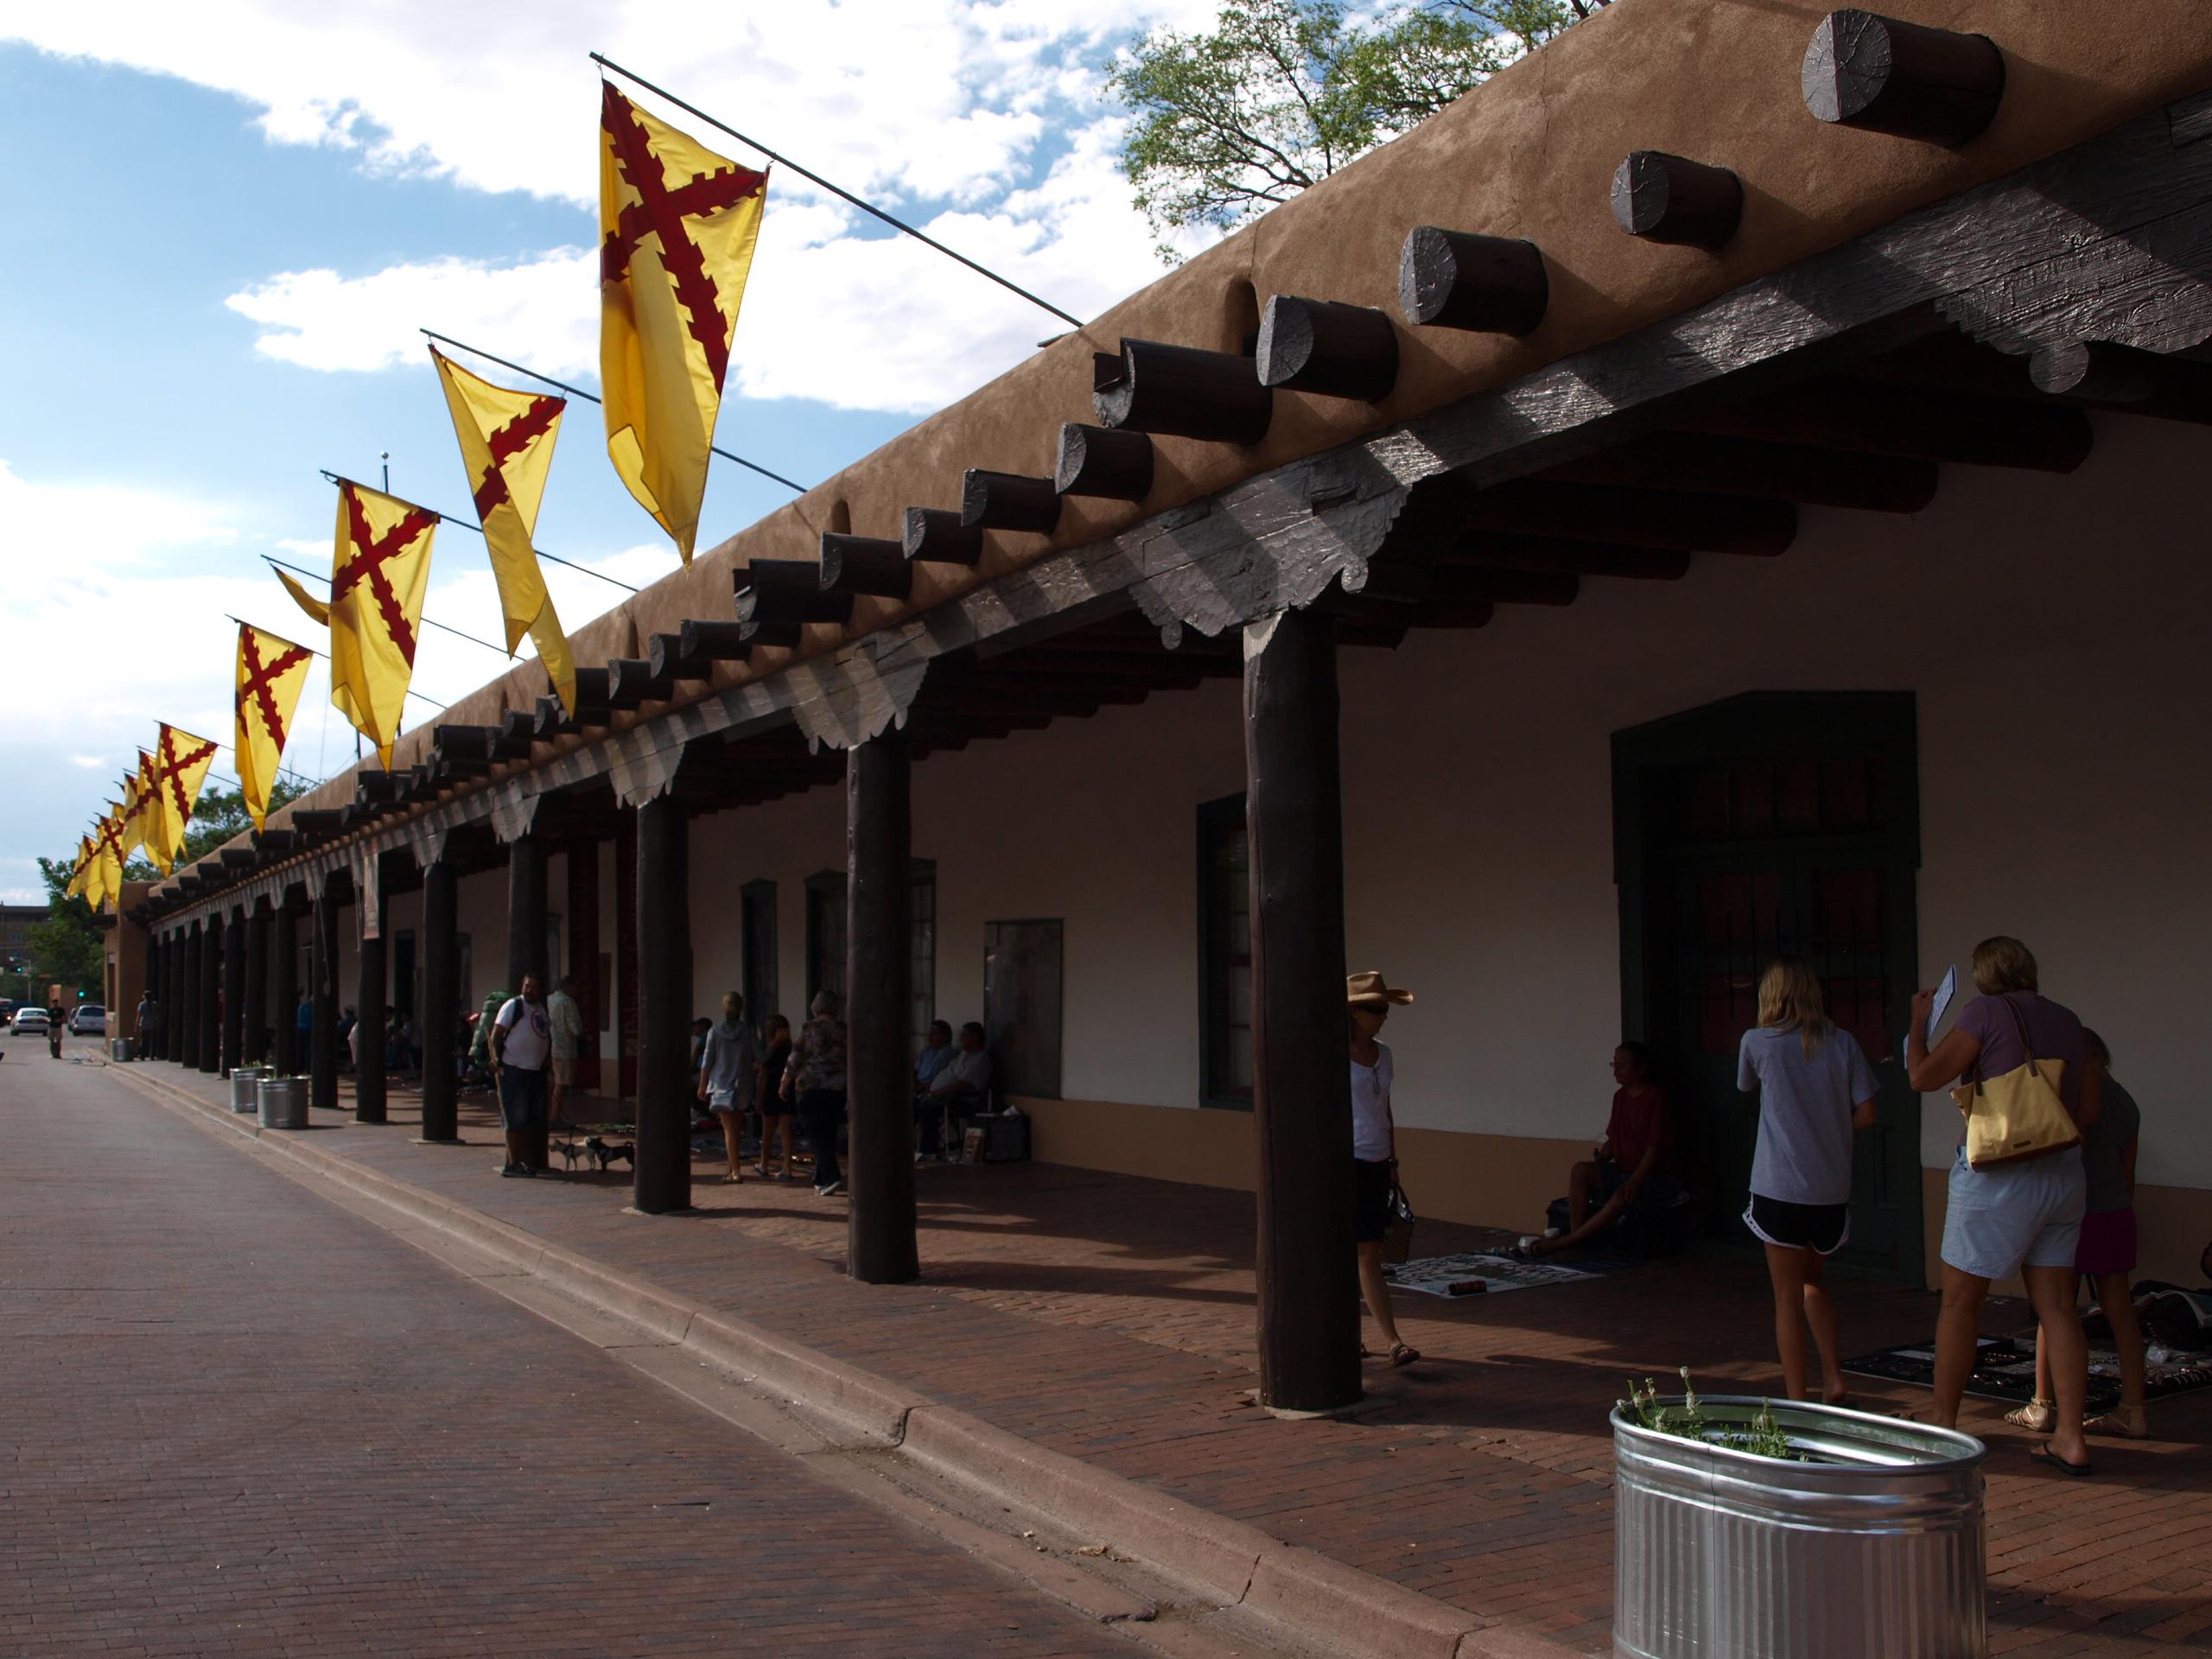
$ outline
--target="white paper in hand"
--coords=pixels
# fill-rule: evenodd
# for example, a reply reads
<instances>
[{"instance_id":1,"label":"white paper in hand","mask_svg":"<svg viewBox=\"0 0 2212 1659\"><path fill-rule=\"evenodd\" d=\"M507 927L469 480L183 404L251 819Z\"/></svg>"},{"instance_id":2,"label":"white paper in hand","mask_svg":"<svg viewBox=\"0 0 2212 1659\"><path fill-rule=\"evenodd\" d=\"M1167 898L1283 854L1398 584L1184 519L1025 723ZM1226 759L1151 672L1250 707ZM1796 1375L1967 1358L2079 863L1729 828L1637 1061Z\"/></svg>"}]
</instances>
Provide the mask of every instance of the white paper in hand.
<instances>
[{"instance_id":1,"label":"white paper in hand","mask_svg":"<svg viewBox=\"0 0 2212 1659\"><path fill-rule=\"evenodd\" d=\"M1954 963L1947 970L1937 988L1931 1003L1926 1039L1932 1047L1937 1032L1957 990L1958 977L1956 967Z\"/></svg>"}]
</instances>

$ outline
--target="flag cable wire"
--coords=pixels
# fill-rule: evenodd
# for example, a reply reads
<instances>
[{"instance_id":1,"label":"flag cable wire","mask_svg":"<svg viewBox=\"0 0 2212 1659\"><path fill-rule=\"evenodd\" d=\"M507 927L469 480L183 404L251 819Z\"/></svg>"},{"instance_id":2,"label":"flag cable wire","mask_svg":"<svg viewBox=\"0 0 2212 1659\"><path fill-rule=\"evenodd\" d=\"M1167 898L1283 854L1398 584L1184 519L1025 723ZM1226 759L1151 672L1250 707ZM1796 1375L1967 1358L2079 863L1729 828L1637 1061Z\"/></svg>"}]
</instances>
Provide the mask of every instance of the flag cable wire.
<instances>
[{"instance_id":1,"label":"flag cable wire","mask_svg":"<svg viewBox=\"0 0 2212 1659\"><path fill-rule=\"evenodd\" d=\"M505 657L511 655L502 647L438 621L426 615L420 619L423 626L434 627ZM259 556L265 562L275 567L304 575L329 585L331 578L326 575L264 554ZM422 696L410 690L407 695ZM435 701L423 696L423 701Z\"/></svg>"},{"instance_id":2,"label":"flag cable wire","mask_svg":"<svg viewBox=\"0 0 2212 1659\"><path fill-rule=\"evenodd\" d=\"M1086 326L1081 320L934 238L878 207L821 176L634 72L594 50L588 55L604 73L610 71L667 101L887 224L950 258L1063 321L1079 332Z\"/></svg>"},{"instance_id":3,"label":"flag cable wire","mask_svg":"<svg viewBox=\"0 0 2212 1659\"><path fill-rule=\"evenodd\" d=\"M432 340L449 346L598 405L604 400L588 391L424 327L417 330ZM710 451L804 495L809 487L718 445L710 445Z\"/></svg>"},{"instance_id":4,"label":"flag cable wire","mask_svg":"<svg viewBox=\"0 0 2212 1659\"><path fill-rule=\"evenodd\" d=\"M578 571L634 594L640 591L637 588L589 567L551 554L536 547L533 540L532 551L535 556ZM446 513L404 498L391 496L394 500L404 500L407 505L431 513L442 522L468 529L480 537L486 535L480 524ZM327 469L319 469L322 477L334 484L353 483L363 488L378 488L380 493L391 495L388 486L372 486Z\"/></svg>"}]
</instances>

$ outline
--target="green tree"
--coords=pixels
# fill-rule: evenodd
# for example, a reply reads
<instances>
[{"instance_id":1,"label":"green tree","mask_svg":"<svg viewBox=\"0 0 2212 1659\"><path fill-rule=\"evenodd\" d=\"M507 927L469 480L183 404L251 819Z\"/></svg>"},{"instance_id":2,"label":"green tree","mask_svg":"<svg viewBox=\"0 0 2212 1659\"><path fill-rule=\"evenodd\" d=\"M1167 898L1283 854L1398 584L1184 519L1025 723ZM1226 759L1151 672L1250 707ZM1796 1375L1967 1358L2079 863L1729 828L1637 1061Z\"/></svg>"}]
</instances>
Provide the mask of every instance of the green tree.
<instances>
[{"instance_id":1,"label":"green tree","mask_svg":"<svg viewBox=\"0 0 2212 1659\"><path fill-rule=\"evenodd\" d=\"M82 990L98 995L104 982L105 948L89 905L84 899L64 894L73 860L57 861L41 857L37 861L48 893L48 918L32 926L27 933L33 997L42 1001L47 986L58 982L68 991Z\"/></svg>"},{"instance_id":2,"label":"green tree","mask_svg":"<svg viewBox=\"0 0 2212 1659\"><path fill-rule=\"evenodd\" d=\"M203 787L187 824L183 849L176 866L184 868L253 827L241 789L226 791L211 785ZM279 776L270 787L270 810L303 795L308 787ZM124 872L125 880L139 881L157 880L159 872L142 853L132 855Z\"/></svg>"},{"instance_id":3,"label":"green tree","mask_svg":"<svg viewBox=\"0 0 2212 1659\"><path fill-rule=\"evenodd\" d=\"M1105 90L1133 112L1120 162L1154 230L1164 237L1194 228L1232 229L1301 191L1383 141L1408 130L1510 63L1606 3L1608 0L1426 0L1386 6L1370 18L1354 18L1338 0L1229 0L1210 33L1155 30L1130 43L1109 73ZM1164 241L1158 251L1171 264L1180 256Z\"/></svg>"}]
</instances>

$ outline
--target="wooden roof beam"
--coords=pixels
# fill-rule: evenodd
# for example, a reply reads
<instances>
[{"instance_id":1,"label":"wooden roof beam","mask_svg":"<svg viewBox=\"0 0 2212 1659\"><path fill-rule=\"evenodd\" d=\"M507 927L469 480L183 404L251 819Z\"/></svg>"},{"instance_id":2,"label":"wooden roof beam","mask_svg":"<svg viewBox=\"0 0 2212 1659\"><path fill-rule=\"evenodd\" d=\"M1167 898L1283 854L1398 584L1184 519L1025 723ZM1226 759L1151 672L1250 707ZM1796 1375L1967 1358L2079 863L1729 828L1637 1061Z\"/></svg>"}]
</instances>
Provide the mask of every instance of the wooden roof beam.
<instances>
[{"instance_id":1,"label":"wooden roof beam","mask_svg":"<svg viewBox=\"0 0 2212 1659\"><path fill-rule=\"evenodd\" d=\"M1686 429L1944 462L2068 473L2078 467L2089 452L2094 436L2087 416L2078 410L2017 404L2005 400L1921 390L1904 397L1891 387L1847 378L1815 378L1742 404L1712 411L1682 423Z\"/></svg>"},{"instance_id":2,"label":"wooden roof beam","mask_svg":"<svg viewBox=\"0 0 2212 1659\"><path fill-rule=\"evenodd\" d=\"M1862 511L1914 513L1931 502L1939 482L1939 468L1933 461L1828 450L1805 445L1695 433L1655 434L1538 474L1540 479L1761 498Z\"/></svg>"},{"instance_id":3,"label":"wooden roof beam","mask_svg":"<svg viewBox=\"0 0 2212 1659\"><path fill-rule=\"evenodd\" d=\"M1463 490L1451 516L1465 531L1503 531L1640 547L1762 556L1779 554L1795 539L1796 511L1786 501L1693 492L1541 481L1534 479L1510 481L1486 490Z\"/></svg>"},{"instance_id":4,"label":"wooden roof beam","mask_svg":"<svg viewBox=\"0 0 2212 1659\"><path fill-rule=\"evenodd\" d=\"M1100 423L1107 429L1243 444L1255 444L1265 436L1272 417L1272 391L1257 379L1253 359L1230 353L1124 338L1118 355L1094 354L1094 406Z\"/></svg>"},{"instance_id":5,"label":"wooden roof beam","mask_svg":"<svg viewBox=\"0 0 2212 1659\"><path fill-rule=\"evenodd\" d=\"M1059 494L1138 502L1150 493L1154 475L1154 457L1151 439L1144 433L1069 423L1061 427L1053 482Z\"/></svg>"},{"instance_id":6,"label":"wooden roof beam","mask_svg":"<svg viewBox=\"0 0 2212 1659\"><path fill-rule=\"evenodd\" d=\"M1549 303L1548 276L1541 251L1534 242L1421 226L1409 233L1402 249L1399 279L1400 306L1406 321L1411 325L1524 336L1540 326Z\"/></svg>"},{"instance_id":7,"label":"wooden roof beam","mask_svg":"<svg viewBox=\"0 0 2212 1659\"><path fill-rule=\"evenodd\" d=\"M854 602L852 594L826 593L822 589L820 565L814 562L786 560L758 560L733 572L736 613L739 622L800 624L823 622L843 624L850 621Z\"/></svg>"},{"instance_id":8,"label":"wooden roof beam","mask_svg":"<svg viewBox=\"0 0 2212 1659\"><path fill-rule=\"evenodd\" d=\"M906 601L912 594L912 571L901 541L825 531L820 537L819 586L823 593L849 596L863 594Z\"/></svg>"},{"instance_id":9,"label":"wooden roof beam","mask_svg":"<svg viewBox=\"0 0 2212 1659\"><path fill-rule=\"evenodd\" d=\"M905 512L901 547L906 559L972 567L979 561L982 551L982 531L980 526L965 524L961 511L908 506Z\"/></svg>"},{"instance_id":10,"label":"wooden roof beam","mask_svg":"<svg viewBox=\"0 0 2212 1659\"><path fill-rule=\"evenodd\" d=\"M1394 388L1400 364L1396 331L1388 315L1377 308L1275 294L1268 298L1262 315L1254 365L1259 382L1267 387L1370 403L1387 398Z\"/></svg>"},{"instance_id":11,"label":"wooden roof beam","mask_svg":"<svg viewBox=\"0 0 2212 1659\"><path fill-rule=\"evenodd\" d=\"M1021 475L982 469L969 469L963 474L961 515L963 528L1045 533L1056 526L1062 502L1054 479Z\"/></svg>"}]
</instances>

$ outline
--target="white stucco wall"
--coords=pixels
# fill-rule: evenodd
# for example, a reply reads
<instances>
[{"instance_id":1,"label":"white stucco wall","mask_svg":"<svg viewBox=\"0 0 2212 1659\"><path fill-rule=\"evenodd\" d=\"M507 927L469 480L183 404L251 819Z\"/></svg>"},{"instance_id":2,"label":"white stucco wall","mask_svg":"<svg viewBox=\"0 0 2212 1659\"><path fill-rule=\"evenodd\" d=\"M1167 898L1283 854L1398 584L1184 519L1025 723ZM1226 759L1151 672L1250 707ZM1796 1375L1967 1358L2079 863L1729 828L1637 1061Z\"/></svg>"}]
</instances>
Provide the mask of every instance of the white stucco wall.
<instances>
[{"instance_id":1,"label":"white stucco wall","mask_svg":"<svg viewBox=\"0 0 2212 1659\"><path fill-rule=\"evenodd\" d=\"M1346 650L1343 671L1349 956L1416 988L1420 1001L1392 1023L1400 1122L1435 1129L1571 1137L1602 1130L1619 1022L1618 914L1611 869L1611 736L1616 731L1748 690L1912 690L1918 700L1923 858L1917 928L1928 980L1992 931L2016 932L2039 953L2046 989L2101 1028L2145 1112L2140 1177L2148 1183L2212 1188L2212 1115L2202 1110L2193 946L2212 914L2202 617L2212 609L2212 570L2199 501L2212 431L2103 418L2092 458L2072 476L1947 467L1936 503L1911 518L1807 509L1796 545L1776 560L1702 556L1679 583L1591 580L1571 608L1506 607L1481 632L1414 633L1396 652ZM939 1014L956 1020L980 1015L982 924L995 918L1065 919L1065 1096L1193 1107L1198 1088L1195 808L1243 785L1238 690L1232 680L929 759L915 771L915 854L938 861ZM700 1007L739 982L738 889L758 876L778 881L781 1005L797 1017L804 982L804 877L843 861L842 791L828 789L693 823L694 953ZM1924 1112L1923 1162L1947 1163L1957 1120L1940 1096Z\"/></svg>"}]
</instances>

